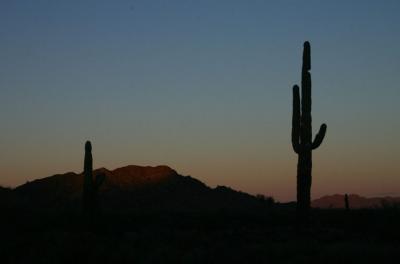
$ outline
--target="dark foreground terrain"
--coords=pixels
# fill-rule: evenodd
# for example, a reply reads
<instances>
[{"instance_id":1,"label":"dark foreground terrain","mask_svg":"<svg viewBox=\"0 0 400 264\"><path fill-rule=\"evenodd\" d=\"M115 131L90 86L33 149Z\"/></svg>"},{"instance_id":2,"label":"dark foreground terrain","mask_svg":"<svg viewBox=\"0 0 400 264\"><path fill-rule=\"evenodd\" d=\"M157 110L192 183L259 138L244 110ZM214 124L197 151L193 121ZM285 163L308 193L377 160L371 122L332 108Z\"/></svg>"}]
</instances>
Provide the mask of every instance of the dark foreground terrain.
<instances>
[{"instance_id":1,"label":"dark foreground terrain","mask_svg":"<svg viewBox=\"0 0 400 264\"><path fill-rule=\"evenodd\" d=\"M92 220L85 220L82 214L77 212L62 213L31 211L17 211L13 209L3 209L0 219L1 232L0 247L1 263L227 263L399 263L400 255L400 211L395 208L350 210L332 209L314 210L310 227L300 230L296 228L295 213L292 207L287 208L276 205L262 212L229 212L225 211L202 213L197 212L187 213L155 212L139 213L105 213Z\"/></svg>"},{"instance_id":2,"label":"dark foreground terrain","mask_svg":"<svg viewBox=\"0 0 400 264\"><path fill-rule=\"evenodd\" d=\"M211 188L193 177L180 175L171 168L164 166L151 167L128 166L114 170L100 169L93 173L104 173L106 178L99 190L100 210L93 218L82 213L82 197L83 175L74 173L55 175L32 181L12 189L0 187L0 263L204 263L394 263L400 263L400 210L396 203L383 203L383 207L372 209L314 209L308 227L298 228L296 222L295 203L279 204L265 197L257 197L222 186ZM343 203L343 196L334 196L318 200L317 206L335 206ZM349 196L351 205L357 206L357 201L368 201L359 197Z\"/></svg>"}]
</instances>

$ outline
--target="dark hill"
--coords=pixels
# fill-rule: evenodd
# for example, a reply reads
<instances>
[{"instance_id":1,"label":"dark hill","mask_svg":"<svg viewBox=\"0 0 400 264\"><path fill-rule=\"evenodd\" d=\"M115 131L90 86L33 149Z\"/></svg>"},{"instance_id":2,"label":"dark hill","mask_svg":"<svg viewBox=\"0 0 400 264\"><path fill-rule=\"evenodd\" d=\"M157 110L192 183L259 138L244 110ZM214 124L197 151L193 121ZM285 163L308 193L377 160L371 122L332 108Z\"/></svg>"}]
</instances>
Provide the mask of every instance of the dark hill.
<instances>
[{"instance_id":1,"label":"dark hill","mask_svg":"<svg viewBox=\"0 0 400 264\"><path fill-rule=\"evenodd\" d=\"M373 197L369 198L360 196L356 194L350 194L348 200L349 198L349 204L350 208L378 208L384 206L393 206L400 203L400 197ZM338 194L334 195L328 195L312 201L312 207L319 208L345 208L344 195Z\"/></svg>"},{"instance_id":2,"label":"dark hill","mask_svg":"<svg viewBox=\"0 0 400 264\"><path fill-rule=\"evenodd\" d=\"M257 197L225 187L210 188L200 181L192 177L179 175L176 171L166 166L147 167L131 165L110 171L104 168L95 170L94 174L104 173L106 178L99 191L99 198L102 209L107 211L206 211L227 210L244 211L260 209L263 205ZM13 193L22 199L27 207L34 209L38 208L42 209L77 210L81 208L81 198L83 182L83 175L71 172L64 174L60 174L36 180L22 185L14 189Z\"/></svg>"}]
</instances>

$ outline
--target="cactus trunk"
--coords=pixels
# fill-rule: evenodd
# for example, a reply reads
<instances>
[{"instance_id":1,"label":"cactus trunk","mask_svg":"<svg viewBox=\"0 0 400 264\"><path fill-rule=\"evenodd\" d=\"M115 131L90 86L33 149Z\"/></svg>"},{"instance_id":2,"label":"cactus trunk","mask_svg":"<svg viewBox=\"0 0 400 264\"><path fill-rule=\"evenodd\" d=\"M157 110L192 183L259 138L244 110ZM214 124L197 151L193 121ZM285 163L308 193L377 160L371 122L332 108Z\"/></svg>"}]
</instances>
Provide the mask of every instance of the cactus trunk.
<instances>
[{"instance_id":1,"label":"cactus trunk","mask_svg":"<svg viewBox=\"0 0 400 264\"><path fill-rule=\"evenodd\" d=\"M93 166L92 149L91 142L87 141L85 145L84 171L84 175L83 198L83 208L85 213L92 213L98 210L98 190L105 178L104 174L98 175L97 174L95 182L93 179Z\"/></svg>"},{"instance_id":2,"label":"cactus trunk","mask_svg":"<svg viewBox=\"0 0 400 264\"><path fill-rule=\"evenodd\" d=\"M294 151L298 154L297 177L297 212L301 220L307 220L309 214L311 197L312 171L312 151L320 146L325 136L327 126L322 124L318 133L312 142L312 129L311 106L311 76L310 72L311 66L311 54L309 41L304 43L301 86L301 100L299 88L296 84L293 88L293 105L292 128L292 144Z\"/></svg>"}]
</instances>

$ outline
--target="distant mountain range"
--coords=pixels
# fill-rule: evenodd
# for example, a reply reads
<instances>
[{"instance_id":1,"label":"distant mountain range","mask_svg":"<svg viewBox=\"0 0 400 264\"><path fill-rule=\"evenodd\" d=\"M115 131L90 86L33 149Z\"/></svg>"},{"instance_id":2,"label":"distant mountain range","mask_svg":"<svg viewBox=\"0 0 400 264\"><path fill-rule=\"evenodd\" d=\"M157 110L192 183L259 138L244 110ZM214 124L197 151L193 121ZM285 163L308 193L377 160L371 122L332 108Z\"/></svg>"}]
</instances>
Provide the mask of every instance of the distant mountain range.
<instances>
[{"instance_id":1,"label":"distant mountain range","mask_svg":"<svg viewBox=\"0 0 400 264\"><path fill-rule=\"evenodd\" d=\"M356 194L348 194L349 206L351 208L376 208L384 206L389 206L397 204L400 204L400 197L389 197L391 196L383 197L378 197L368 198L360 196ZM339 194L324 196L318 199L312 201L312 207L317 208L345 208L345 204L344 197L346 196Z\"/></svg>"},{"instance_id":2,"label":"distant mountain range","mask_svg":"<svg viewBox=\"0 0 400 264\"><path fill-rule=\"evenodd\" d=\"M117 211L202 211L230 210L239 211L259 210L266 206L265 201L254 196L222 186L211 188L195 178L180 175L174 170L166 166L147 167L130 165L112 171L102 168L94 171L94 175L102 173L106 176L103 184L99 190L99 200L101 208L106 211L110 210ZM42 210L74 210L81 209L81 199L83 184L83 175L69 172L32 181L19 186L12 190L0 190L0 196L8 196L7 200L11 200L24 207Z\"/></svg>"},{"instance_id":3,"label":"distant mountain range","mask_svg":"<svg viewBox=\"0 0 400 264\"><path fill-rule=\"evenodd\" d=\"M106 211L183 211L200 212L215 211L247 211L262 210L271 205L265 200L258 197L223 186L211 188L195 178L180 175L174 170L166 166L149 167L131 165L110 171L104 168L94 170L94 176L101 173L106 175L105 180L99 191L99 197L101 208ZM13 189L0 187L0 207L21 208L31 210L81 210L81 201L83 185L83 175L72 172L59 174L28 182ZM349 197L350 208L366 208L381 207L387 205L400 204L400 197L384 197L366 198L352 193ZM322 197L311 202L313 208L345 208L344 195L336 194ZM275 205L281 207L295 207L295 202Z\"/></svg>"}]
</instances>

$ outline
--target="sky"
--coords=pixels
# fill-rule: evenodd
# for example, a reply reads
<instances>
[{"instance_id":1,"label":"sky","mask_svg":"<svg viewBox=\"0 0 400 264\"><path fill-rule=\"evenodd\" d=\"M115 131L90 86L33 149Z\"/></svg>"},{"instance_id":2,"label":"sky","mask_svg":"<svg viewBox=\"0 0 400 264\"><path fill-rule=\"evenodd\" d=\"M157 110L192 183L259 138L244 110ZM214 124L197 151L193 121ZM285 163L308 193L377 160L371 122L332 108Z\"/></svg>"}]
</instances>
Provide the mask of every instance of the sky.
<instances>
[{"instance_id":1,"label":"sky","mask_svg":"<svg viewBox=\"0 0 400 264\"><path fill-rule=\"evenodd\" d=\"M321 123L327 123L328 131L322 146L313 152L313 175L312 198L338 193L356 193L367 196L400 196L400 103L399 73L400 69L400 1L294 1L224 1L208 0L200 1L180 0L158 1L148 0L126 1L36 1L0 0L0 185L13 187L35 179L69 171L79 172L83 170L84 142L91 139L93 145L94 167L116 168L127 165L168 165L183 175L190 175L212 187L224 185L253 194L265 194L281 201L295 200L296 194L296 170L297 158L290 143L292 100L292 86L301 81L301 61L303 42L307 40L311 42L313 95L313 130L315 135Z\"/></svg>"}]
</instances>

